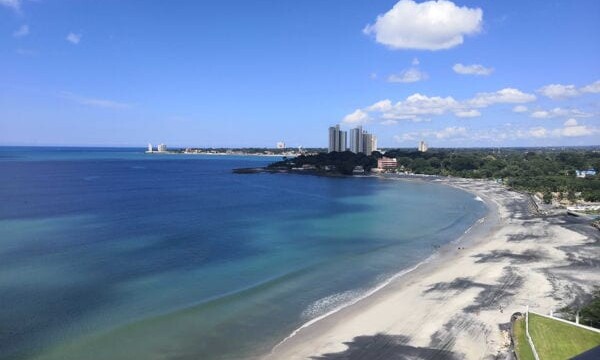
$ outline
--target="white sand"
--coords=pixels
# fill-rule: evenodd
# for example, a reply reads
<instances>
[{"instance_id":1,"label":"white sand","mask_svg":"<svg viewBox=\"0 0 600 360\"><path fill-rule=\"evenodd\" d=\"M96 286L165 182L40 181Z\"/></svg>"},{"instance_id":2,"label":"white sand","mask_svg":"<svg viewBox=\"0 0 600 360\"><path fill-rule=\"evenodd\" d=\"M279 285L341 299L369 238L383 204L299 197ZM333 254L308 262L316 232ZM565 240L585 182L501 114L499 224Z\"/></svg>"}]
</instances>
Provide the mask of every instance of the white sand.
<instances>
[{"instance_id":1,"label":"white sand","mask_svg":"<svg viewBox=\"0 0 600 360\"><path fill-rule=\"evenodd\" d=\"M563 225L565 217L543 218L531 215L527 197L490 182L444 179L435 181L462 188L478 195L492 208L482 225L476 226L458 242L442 248L432 261L397 279L381 290L361 301L298 331L295 335L281 343L265 358L270 359L305 359L330 353L326 358L379 359L390 359L417 358L455 358L478 359L495 356L503 357L508 354L509 342L507 327L512 313L524 311L528 304L532 310L543 313L565 306L600 282L600 272L594 259L600 258L600 251L594 239L568 229Z\"/></svg>"}]
</instances>

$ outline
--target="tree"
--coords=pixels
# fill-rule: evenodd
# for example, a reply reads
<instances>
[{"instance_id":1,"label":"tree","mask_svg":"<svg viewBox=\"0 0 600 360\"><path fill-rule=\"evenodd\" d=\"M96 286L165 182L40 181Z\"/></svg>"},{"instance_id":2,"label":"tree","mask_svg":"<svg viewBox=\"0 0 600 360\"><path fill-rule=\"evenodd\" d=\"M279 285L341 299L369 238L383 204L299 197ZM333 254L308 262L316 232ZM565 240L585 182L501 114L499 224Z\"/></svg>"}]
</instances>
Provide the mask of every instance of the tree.
<instances>
[{"instance_id":1,"label":"tree","mask_svg":"<svg viewBox=\"0 0 600 360\"><path fill-rule=\"evenodd\" d=\"M545 204L551 204L553 197L551 193L549 192L545 192L543 195L543 200Z\"/></svg>"}]
</instances>

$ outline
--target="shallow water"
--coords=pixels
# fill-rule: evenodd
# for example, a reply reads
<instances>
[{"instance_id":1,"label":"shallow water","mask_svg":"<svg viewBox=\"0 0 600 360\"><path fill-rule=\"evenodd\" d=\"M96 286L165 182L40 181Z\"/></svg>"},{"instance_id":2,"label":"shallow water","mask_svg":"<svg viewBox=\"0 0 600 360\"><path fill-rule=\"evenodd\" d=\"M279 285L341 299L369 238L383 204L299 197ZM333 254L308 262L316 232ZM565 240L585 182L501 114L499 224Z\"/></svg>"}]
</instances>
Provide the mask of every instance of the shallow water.
<instances>
[{"instance_id":1,"label":"shallow water","mask_svg":"<svg viewBox=\"0 0 600 360\"><path fill-rule=\"evenodd\" d=\"M457 238L485 213L485 205L467 193L441 185L360 178L331 178L277 174L232 175L231 168L265 165L274 158L167 155L145 155L142 149L0 148L0 359L41 359L231 359L264 353L304 323L360 296L393 274L426 258L435 247Z\"/></svg>"}]
</instances>

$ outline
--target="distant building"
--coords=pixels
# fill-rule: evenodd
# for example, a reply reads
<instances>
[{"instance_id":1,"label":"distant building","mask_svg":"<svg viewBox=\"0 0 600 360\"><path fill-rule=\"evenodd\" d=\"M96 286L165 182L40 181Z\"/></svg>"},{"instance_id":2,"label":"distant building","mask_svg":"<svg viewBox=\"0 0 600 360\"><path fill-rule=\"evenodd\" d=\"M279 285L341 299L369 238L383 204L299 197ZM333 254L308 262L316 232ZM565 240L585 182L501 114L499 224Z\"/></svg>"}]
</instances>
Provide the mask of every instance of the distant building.
<instances>
[{"instance_id":1,"label":"distant building","mask_svg":"<svg viewBox=\"0 0 600 360\"><path fill-rule=\"evenodd\" d=\"M340 126L336 125L329 128L329 141L328 152L342 152L347 150L347 132L340 130Z\"/></svg>"},{"instance_id":2,"label":"distant building","mask_svg":"<svg viewBox=\"0 0 600 360\"><path fill-rule=\"evenodd\" d=\"M377 140L376 136L367 132L362 129L362 126L358 126L358 127L350 130L350 145L349 150L355 153L363 153L369 155L373 152L377 150Z\"/></svg>"},{"instance_id":3,"label":"distant building","mask_svg":"<svg viewBox=\"0 0 600 360\"><path fill-rule=\"evenodd\" d=\"M585 170L576 170L576 177L580 178L584 178L594 176L596 176L597 173L596 170L592 169L589 169Z\"/></svg>"},{"instance_id":4,"label":"distant building","mask_svg":"<svg viewBox=\"0 0 600 360\"><path fill-rule=\"evenodd\" d=\"M371 155L373 151L377 151L377 138L375 135L371 134L365 132L364 134L363 132L363 152L367 155Z\"/></svg>"},{"instance_id":5,"label":"distant building","mask_svg":"<svg viewBox=\"0 0 600 360\"><path fill-rule=\"evenodd\" d=\"M277 149L285 149L286 147L285 142L281 141L279 143L278 141L276 145Z\"/></svg>"},{"instance_id":6,"label":"distant building","mask_svg":"<svg viewBox=\"0 0 600 360\"><path fill-rule=\"evenodd\" d=\"M362 126L358 126L358 127L350 130L350 134L349 149L354 153L358 153L363 152L363 133Z\"/></svg>"},{"instance_id":7,"label":"distant building","mask_svg":"<svg viewBox=\"0 0 600 360\"><path fill-rule=\"evenodd\" d=\"M391 169L396 169L397 167L397 159L395 158L391 158L383 157L379 159L378 160L378 169L388 170Z\"/></svg>"},{"instance_id":8,"label":"distant building","mask_svg":"<svg viewBox=\"0 0 600 360\"><path fill-rule=\"evenodd\" d=\"M428 150L428 146L424 141L420 141L418 145L418 151L421 152L426 152Z\"/></svg>"},{"instance_id":9,"label":"distant building","mask_svg":"<svg viewBox=\"0 0 600 360\"><path fill-rule=\"evenodd\" d=\"M147 152L151 152L149 153L153 152L153 148L151 143L148 143L148 148Z\"/></svg>"},{"instance_id":10,"label":"distant building","mask_svg":"<svg viewBox=\"0 0 600 360\"><path fill-rule=\"evenodd\" d=\"M157 151L160 152L166 152L167 150L167 146L164 144L159 144L157 147Z\"/></svg>"}]
</instances>

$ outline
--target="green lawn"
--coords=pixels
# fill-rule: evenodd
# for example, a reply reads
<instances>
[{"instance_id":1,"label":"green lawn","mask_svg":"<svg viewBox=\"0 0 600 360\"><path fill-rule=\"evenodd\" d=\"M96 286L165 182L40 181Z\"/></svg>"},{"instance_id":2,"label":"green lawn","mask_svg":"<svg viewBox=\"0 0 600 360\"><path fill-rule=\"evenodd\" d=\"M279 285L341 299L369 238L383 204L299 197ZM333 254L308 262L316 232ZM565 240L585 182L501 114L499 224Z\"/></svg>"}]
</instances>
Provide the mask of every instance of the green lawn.
<instances>
[{"instance_id":1,"label":"green lawn","mask_svg":"<svg viewBox=\"0 0 600 360\"><path fill-rule=\"evenodd\" d=\"M517 354L519 360L535 360L533 353L527 341L525 333L525 316L520 319L515 321L514 325L515 347Z\"/></svg>"},{"instance_id":2,"label":"green lawn","mask_svg":"<svg viewBox=\"0 0 600 360\"><path fill-rule=\"evenodd\" d=\"M539 356L544 360L561 360L570 358L597 346L600 345L600 334L555 320L546 318L529 313L529 331ZM528 359L527 357L522 359Z\"/></svg>"}]
</instances>

